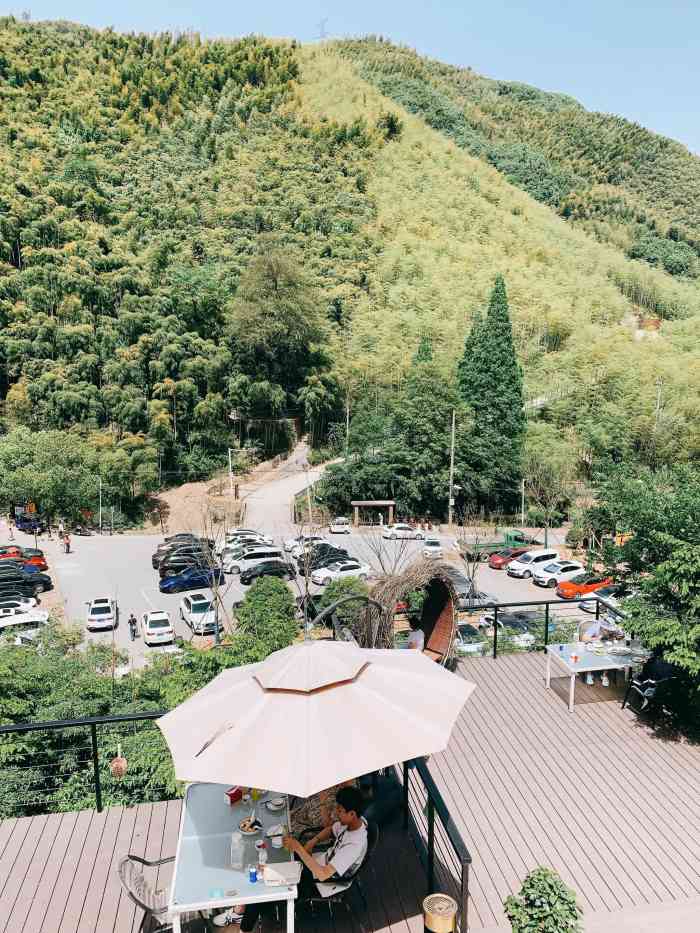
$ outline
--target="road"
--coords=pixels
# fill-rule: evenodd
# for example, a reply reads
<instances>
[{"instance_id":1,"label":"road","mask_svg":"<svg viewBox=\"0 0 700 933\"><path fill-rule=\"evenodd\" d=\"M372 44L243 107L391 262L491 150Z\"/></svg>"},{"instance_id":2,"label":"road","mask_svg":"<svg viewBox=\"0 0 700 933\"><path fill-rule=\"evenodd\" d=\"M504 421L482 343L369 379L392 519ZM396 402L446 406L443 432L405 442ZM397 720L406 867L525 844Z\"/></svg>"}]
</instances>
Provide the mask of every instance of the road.
<instances>
[{"instance_id":1,"label":"road","mask_svg":"<svg viewBox=\"0 0 700 933\"><path fill-rule=\"evenodd\" d=\"M151 535L118 535L110 536L73 537L73 551L65 556L57 541L42 542L52 571L56 574L63 597L67 620L84 626L86 602L100 596L107 596L116 600L120 610L120 622L113 636L111 632L87 633L88 642L110 644L113 637L118 648L129 656L131 666L141 667L156 653L164 651L162 647L146 647L142 637L131 643L126 621L131 610L140 618L150 609L163 609L169 612L178 636L189 639L192 632L179 618L178 610L182 594L161 594L158 589L158 575L151 565L151 555L163 538ZM270 533L278 544L298 532L291 519L291 502L293 497L321 475L322 468L305 469L303 451L298 459L287 461L278 471L276 478L257 488L252 488L246 498L246 526ZM404 566L420 553L421 542L382 541L377 529L354 532L346 536L326 536L377 571L384 567ZM539 589L527 581L518 580L482 565L477 580L478 588L492 595L500 602L522 601L553 596L552 592ZM236 575L228 576L223 595L224 608L229 614L234 603L242 599L246 591ZM453 535L439 534L447 558L459 562ZM300 593L299 585L291 584L296 596Z\"/></svg>"}]
</instances>

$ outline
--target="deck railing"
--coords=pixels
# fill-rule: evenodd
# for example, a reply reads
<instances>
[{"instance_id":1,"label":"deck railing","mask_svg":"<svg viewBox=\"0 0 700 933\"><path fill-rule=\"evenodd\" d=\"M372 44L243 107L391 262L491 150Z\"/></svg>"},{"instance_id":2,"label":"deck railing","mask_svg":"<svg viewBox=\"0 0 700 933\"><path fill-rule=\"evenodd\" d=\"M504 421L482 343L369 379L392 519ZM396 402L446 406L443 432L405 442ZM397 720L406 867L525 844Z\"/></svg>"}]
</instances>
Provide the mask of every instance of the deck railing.
<instances>
[{"instance_id":1,"label":"deck railing","mask_svg":"<svg viewBox=\"0 0 700 933\"><path fill-rule=\"evenodd\" d=\"M103 779L110 780L108 758L115 757L121 740L130 738L137 732L152 728L150 721L160 718L164 711L148 711L137 713L59 720L18 723L0 726L0 755L6 760L1 769L2 781L0 788L0 817L32 815L62 810L87 808L93 804L99 813L103 808ZM44 732L43 745L37 746L28 741L30 734ZM2 755L4 744L15 744L12 755ZM61 797L67 786L71 797Z\"/></svg>"},{"instance_id":2,"label":"deck railing","mask_svg":"<svg viewBox=\"0 0 700 933\"><path fill-rule=\"evenodd\" d=\"M402 781L404 828L409 831L414 840L427 877L427 893L440 892L452 896L458 904L458 928L461 933L468 931L469 874L471 863L471 856L431 775L424 759L416 759L405 763L397 771Z\"/></svg>"},{"instance_id":3,"label":"deck railing","mask_svg":"<svg viewBox=\"0 0 700 933\"><path fill-rule=\"evenodd\" d=\"M593 592L581 600L538 599L511 602L485 603L468 610L460 611L460 623L469 622L478 627L479 640L475 640L471 648L460 650L459 641L455 645L455 654L465 661L470 656L479 657L490 655L495 659L500 655L521 651L546 651L549 643L568 643L577 640L581 623L598 621L604 613L609 613L621 626L624 619L624 612ZM584 600L589 604L594 602L594 611L584 612L580 605Z\"/></svg>"}]
</instances>

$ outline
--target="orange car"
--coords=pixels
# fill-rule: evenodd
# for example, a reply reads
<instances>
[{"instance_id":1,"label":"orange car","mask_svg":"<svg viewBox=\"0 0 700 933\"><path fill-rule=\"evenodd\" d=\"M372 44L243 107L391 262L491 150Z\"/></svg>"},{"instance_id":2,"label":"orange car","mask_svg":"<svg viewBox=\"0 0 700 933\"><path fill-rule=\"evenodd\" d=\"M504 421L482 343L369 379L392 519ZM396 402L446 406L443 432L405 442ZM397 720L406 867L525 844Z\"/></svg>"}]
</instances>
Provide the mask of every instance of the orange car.
<instances>
[{"instance_id":1,"label":"orange car","mask_svg":"<svg viewBox=\"0 0 700 933\"><path fill-rule=\"evenodd\" d=\"M587 572L583 572L565 582L560 582L556 588L556 594L563 599L578 599L614 582L612 578L598 573Z\"/></svg>"}]
</instances>

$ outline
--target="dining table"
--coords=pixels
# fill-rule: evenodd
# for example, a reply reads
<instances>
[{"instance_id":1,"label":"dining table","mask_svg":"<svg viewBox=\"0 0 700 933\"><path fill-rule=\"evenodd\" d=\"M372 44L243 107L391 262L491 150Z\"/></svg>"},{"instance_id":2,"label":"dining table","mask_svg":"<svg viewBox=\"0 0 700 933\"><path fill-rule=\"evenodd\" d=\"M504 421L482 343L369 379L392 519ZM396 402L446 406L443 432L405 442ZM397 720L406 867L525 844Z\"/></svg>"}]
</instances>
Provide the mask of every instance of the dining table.
<instances>
[{"instance_id":1,"label":"dining table","mask_svg":"<svg viewBox=\"0 0 700 933\"><path fill-rule=\"evenodd\" d=\"M612 670L630 671L634 667L643 663L651 654L640 648L627 646L623 643L613 644L575 642L566 644L551 644L547 646L545 672L545 686L548 690L551 686L552 659L567 671L570 679L568 709L573 713L575 704L575 688L577 675Z\"/></svg>"},{"instance_id":2,"label":"dining table","mask_svg":"<svg viewBox=\"0 0 700 933\"><path fill-rule=\"evenodd\" d=\"M250 880L249 867L258 863L257 840L265 839L269 865L293 862L293 854L283 847L275 848L266 832L278 824L283 824L285 835L289 830L289 798L278 794L262 792L258 800L239 800L231 804L226 793L230 788L224 784L192 783L187 786L182 807L179 832L168 906L174 933L181 933L182 914L195 913L207 914L216 909L256 903L287 902L287 933L294 932L294 902L297 896L297 884L270 885L264 882L260 868L256 882ZM234 832L240 832L240 823L254 811L262 826L258 832L243 836L244 844L243 867L234 868L231 863L231 837ZM284 806L273 810L277 798L284 799Z\"/></svg>"}]
</instances>

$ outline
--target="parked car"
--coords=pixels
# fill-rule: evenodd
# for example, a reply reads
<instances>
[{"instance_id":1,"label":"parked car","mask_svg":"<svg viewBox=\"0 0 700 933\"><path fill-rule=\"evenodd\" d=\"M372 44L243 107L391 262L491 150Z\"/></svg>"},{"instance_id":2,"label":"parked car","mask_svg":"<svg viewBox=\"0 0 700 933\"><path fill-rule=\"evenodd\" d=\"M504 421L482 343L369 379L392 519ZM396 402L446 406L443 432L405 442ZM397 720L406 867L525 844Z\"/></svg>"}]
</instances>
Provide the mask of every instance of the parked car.
<instances>
[{"instance_id":1,"label":"parked car","mask_svg":"<svg viewBox=\"0 0 700 933\"><path fill-rule=\"evenodd\" d=\"M297 558L308 549L313 546L323 543L328 543L324 537L315 535L313 536L306 536L291 547L289 551L292 557Z\"/></svg>"},{"instance_id":2,"label":"parked car","mask_svg":"<svg viewBox=\"0 0 700 933\"><path fill-rule=\"evenodd\" d=\"M348 558L349 554L345 548L340 548L332 544L323 542L305 549L297 558L297 563L300 570L310 567L316 562L326 558L335 556L338 559Z\"/></svg>"},{"instance_id":3,"label":"parked car","mask_svg":"<svg viewBox=\"0 0 700 933\"><path fill-rule=\"evenodd\" d=\"M475 655L480 656L484 654L487 643L482 633L474 626L468 623L463 623L458 625L455 634L454 645L454 649L458 656L471 656Z\"/></svg>"},{"instance_id":4,"label":"parked car","mask_svg":"<svg viewBox=\"0 0 700 933\"><path fill-rule=\"evenodd\" d=\"M212 565L213 560L212 557L201 552L197 552L192 554L173 555L159 564L158 572L160 577L171 576L184 570L190 568L206 568Z\"/></svg>"},{"instance_id":5,"label":"parked car","mask_svg":"<svg viewBox=\"0 0 700 933\"><path fill-rule=\"evenodd\" d=\"M261 538L266 544L273 544L273 538L257 530L247 528L238 527L231 529L226 533L226 538L233 538L237 536L253 535Z\"/></svg>"},{"instance_id":6,"label":"parked car","mask_svg":"<svg viewBox=\"0 0 700 933\"><path fill-rule=\"evenodd\" d=\"M219 568L207 569L190 568L172 576L161 579L159 585L160 593L171 593L213 586L214 583L222 584L225 580L225 576Z\"/></svg>"},{"instance_id":7,"label":"parked car","mask_svg":"<svg viewBox=\"0 0 700 933\"><path fill-rule=\"evenodd\" d=\"M598 590L613 583L612 577L600 573L582 572L571 579L558 585L556 589L557 595L564 599L580 599L581 597Z\"/></svg>"},{"instance_id":8,"label":"parked car","mask_svg":"<svg viewBox=\"0 0 700 933\"><path fill-rule=\"evenodd\" d=\"M21 611L27 611L37 606L37 601L35 597L26 597L18 596L16 597L0 597L0 614L3 609L17 609Z\"/></svg>"},{"instance_id":9,"label":"parked car","mask_svg":"<svg viewBox=\"0 0 700 933\"><path fill-rule=\"evenodd\" d=\"M215 633L217 624L217 614L212 598L203 593L194 592L183 597L179 607L179 616L191 629L194 634L205 635Z\"/></svg>"},{"instance_id":10,"label":"parked car","mask_svg":"<svg viewBox=\"0 0 700 933\"><path fill-rule=\"evenodd\" d=\"M474 584L473 580L456 567L450 565L444 569L454 588L457 600L457 604L455 608L459 611L470 611L485 605L498 604L499 600L491 594L478 590Z\"/></svg>"},{"instance_id":11,"label":"parked car","mask_svg":"<svg viewBox=\"0 0 700 933\"><path fill-rule=\"evenodd\" d=\"M524 551L532 549L532 545L540 543L535 537L525 532L518 530L509 529L504 532L502 540L492 541L469 541L463 538L455 542L458 551L470 560L488 560L491 555L511 547L522 547Z\"/></svg>"},{"instance_id":12,"label":"parked car","mask_svg":"<svg viewBox=\"0 0 700 933\"><path fill-rule=\"evenodd\" d=\"M44 519L35 515L26 514L26 515L17 516L15 520L15 525L17 529L26 533L41 533L45 531L47 526Z\"/></svg>"},{"instance_id":13,"label":"parked car","mask_svg":"<svg viewBox=\"0 0 700 933\"><path fill-rule=\"evenodd\" d=\"M636 594L635 591L623 583L604 585L595 591L595 596L603 599L609 604L616 608L626 599ZM598 599L582 599L578 607L585 612L595 613L598 603ZM605 606L601 606L601 609L605 610Z\"/></svg>"},{"instance_id":14,"label":"parked car","mask_svg":"<svg viewBox=\"0 0 700 933\"><path fill-rule=\"evenodd\" d=\"M329 532L332 534L350 534L352 529L350 520L346 517L337 517L332 519L329 525Z\"/></svg>"},{"instance_id":15,"label":"parked car","mask_svg":"<svg viewBox=\"0 0 700 933\"><path fill-rule=\"evenodd\" d=\"M13 571L27 574L32 576L42 572L42 567L37 564L27 562L23 559L6 559L0 563L0 572L11 572ZM45 561L43 569L46 569Z\"/></svg>"},{"instance_id":16,"label":"parked car","mask_svg":"<svg viewBox=\"0 0 700 933\"><path fill-rule=\"evenodd\" d=\"M25 566L35 566L38 570L43 571L47 570L47 564L43 550L32 548L22 548L22 557Z\"/></svg>"},{"instance_id":17,"label":"parked car","mask_svg":"<svg viewBox=\"0 0 700 933\"><path fill-rule=\"evenodd\" d=\"M235 573L241 573L266 560L270 560L274 559L283 560L285 555L280 549L273 546L259 547L246 550L240 557L228 562L225 567L226 572Z\"/></svg>"},{"instance_id":18,"label":"parked car","mask_svg":"<svg viewBox=\"0 0 700 933\"><path fill-rule=\"evenodd\" d=\"M491 569L502 570L513 560L526 553L530 549L526 546L511 547L503 548L491 554L488 560L488 564Z\"/></svg>"},{"instance_id":19,"label":"parked car","mask_svg":"<svg viewBox=\"0 0 700 933\"><path fill-rule=\"evenodd\" d=\"M4 561L5 559L17 560L22 557L22 548L17 545L5 545L0 547L0 560Z\"/></svg>"},{"instance_id":20,"label":"parked car","mask_svg":"<svg viewBox=\"0 0 700 933\"><path fill-rule=\"evenodd\" d=\"M164 537L165 544L180 541L196 541L200 540L198 535L188 532L182 532Z\"/></svg>"},{"instance_id":21,"label":"parked car","mask_svg":"<svg viewBox=\"0 0 700 933\"><path fill-rule=\"evenodd\" d=\"M555 588L558 584L572 579L583 571L583 566L580 562L563 559L542 565L533 572L532 581L535 585L551 588Z\"/></svg>"},{"instance_id":22,"label":"parked car","mask_svg":"<svg viewBox=\"0 0 700 933\"><path fill-rule=\"evenodd\" d=\"M179 554L194 553L202 554L209 556L212 552L211 550L212 546L208 540L203 539L194 541L176 541L164 545L160 545L152 556L152 568L157 569L162 562L168 558Z\"/></svg>"},{"instance_id":23,"label":"parked car","mask_svg":"<svg viewBox=\"0 0 700 933\"><path fill-rule=\"evenodd\" d=\"M265 539L262 535L252 534L246 534L229 537L224 541L219 544L216 550L217 555L221 556L228 550L235 549L241 547L248 547L258 545L265 547L271 546L272 542Z\"/></svg>"},{"instance_id":24,"label":"parked car","mask_svg":"<svg viewBox=\"0 0 700 933\"><path fill-rule=\"evenodd\" d=\"M441 558L443 555L443 548L439 539L435 538L429 538L424 541L421 551L423 557L428 558Z\"/></svg>"},{"instance_id":25,"label":"parked car","mask_svg":"<svg viewBox=\"0 0 700 933\"><path fill-rule=\"evenodd\" d=\"M507 639L515 646L526 649L532 648L538 639L536 635L541 627L543 633L544 617L540 612L531 610L503 611L498 611L498 624L499 638ZM479 625L487 639L491 640L493 637L494 613L492 609L479 618Z\"/></svg>"},{"instance_id":26,"label":"parked car","mask_svg":"<svg viewBox=\"0 0 700 933\"><path fill-rule=\"evenodd\" d=\"M391 540L402 539L409 539L422 540L426 536L424 531L409 524L401 523L393 523L395 524L384 526L382 533L382 538Z\"/></svg>"},{"instance_id":27,"label":"parked car","mask_svg":"<svg viewBox=\"0 0 700 933\"><path fill-rule=\"evenodd\" d=\"M335 563L353 559L347 552L338 549L336 550L327 552L319 557L305 559L300 557L297 563L298 571L301 575L311 574L315 571Z\"/></svg>"},{"instance_id":28,"label":"parked car","mask_svg":"<svg viewBox=\"0 0 700 933\"><path fill-rule=\"evenodd\" d=\"M7 567L3 568L0 563L0 588L12 588L20 590L23 595L32 595L36 596L42 592L49 591L54 587L49 575L40 571L32 572L26 572L24 568Z\"/></svg>"},{"instance_id":29,"label":"parked car","mask_svg":"<svg viewBox=\"0 0 700 933\"><path fill-rule=\"evenodd\" d=\"M519 557L509 563L506 568L506 572L510 576L527 579L531 577L536 569L546 563L550 563L559 559L558 551L546 549L534 549L526 552Z\"/></svg>"},{"instance_id":30,"label":"parked car","mask_svg":"<svg viewBox=\"0 0 700 933\"><path fill-rule=\"evenodd\" d=\"M318 569L312 572L311 577L312 582L318 585L326 585L337 579L343 579L351 577L366 580L370 574L370 566L352 560L334 562L328 566Z\"/></svg>"},{"instance_id":31,"label":"parked car","mask_svg":"<svg viewBox=\"0 0 700 933\"><path fill-rule=\"evenodd\" d=\"M257 553L268 553L271 549L280 550L263 543L256 543L254 544L245 544L238 546L233 546L225 549L221 556L222 569L227 573L234 572L232 568L239 565L240 560L247 554Z\"/></svg>"},{"instance_id":32,"label":"parked car","mask_svg":"<svg viewBox=\"0 0 700 933\"><path fill-rule=\"evenodd\" d=\"M30 611L0 616L0 636L9 635L14 638L14 644L27 644L27 636L31 637L37 634L36 630L48 622L49 615L48 611L34 610Z\"/></svg>"},{"instance_id":33,"label":"parked car","mask_svg":"<svg viewBox=\"0 0 700 933\"><path fill-rule=\"evenodd\" d=\"M264 576L275 576L287 580L291 580L296 576L296 572L292 564L282 559L269 559L264 560L241 572L240 577L241 584L247 586L254 582L255 579Z\"/></svg>"},{"instance_id":34,"label":"parked car","mask_svg":"<svg viewBox=\"0 0 700 933\"><path fill-rule=\"evenodd\" d=\"M153 610L143 614L142 621L142 628L144 643L148 646L172 642L174 641L175 633L168 612L163 610Z\"/></svg>"},{"instance_id":35,"label":"parked car","mask_svg":"<svg viewBox=\"0 0 700 933\"><path fill-rule=\"evenodd\" d=\"M35 591L35 587L31 583L26 580L21 582L13 581L4 581L0 579L0 599L18 599L33 598L38 601L40 593Z\"/></svg>"},{"instance_id":36,"label":"parked car","mask_svg":"<svg viewBox=\"0 0 700 933\"><path fill-rule=\"evenodd\" d=\"M4 628L11 623L10 620L17 622L25 622L29 624L39 625L47 622L49 617L49 612L45 610L19 606L21 607L10 607L0 608L0 628Z\"/></svg>"},{"instance_id":37,"label":"parked car","mask_svg":"<svg viewBox=\"0 0 700 933\"><path fill-rule=\"evenodd\" d=\"M116 601L110 597L100 597L94 599L87 603L88 608L86 615L86 627L88 631L102 630L107 629L113 630L118 625L119 611Z\"/></svg>"}]
</instances>

